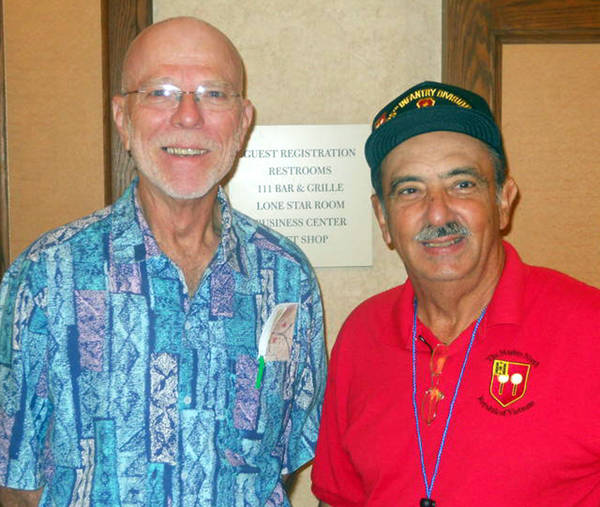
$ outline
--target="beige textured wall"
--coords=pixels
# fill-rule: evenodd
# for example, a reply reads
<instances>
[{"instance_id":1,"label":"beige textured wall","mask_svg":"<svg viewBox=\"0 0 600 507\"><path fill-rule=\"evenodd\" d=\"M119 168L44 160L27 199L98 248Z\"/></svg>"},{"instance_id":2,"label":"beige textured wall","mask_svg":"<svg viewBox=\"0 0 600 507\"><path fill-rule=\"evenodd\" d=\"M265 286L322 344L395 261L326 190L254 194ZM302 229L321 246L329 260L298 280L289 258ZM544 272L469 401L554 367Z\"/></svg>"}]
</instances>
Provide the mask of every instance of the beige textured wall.
<instances>
[{"instance_id":1,"label":"beige textured wall","mask_svg":"<svg viewBox=\"0 0 600 507\"><path fill-rule=\"evenodd\" d=\"M198 2L194 0L154 0L154 20L158 21L172 16L191 15L205 19L221 29L233 40L244 58L248 75L248 95L256 107L258 124L342 124L369 123L380 108L412 84L429 79L439 80L441 75L441 0L307 0L300 2L265 0L222 0L218 2ZM344 319L357 304L369 296L402 282L406 276L395 253L388 251L381 239L377 225L373 222L374 265L370 268L322 268L317 270L324 297L328 342L331 346ZM295 507L314 506L316 501L309 491L309 474L306 470L300 477L292 498Z\"/></svg>"},{"instance_id":2,"label":"beige textured wall","mask_svg":"<svg viewBox=\"0 0 600 507\"><path fill-rule=\"evenodd\" d=\"M41 233L104 206L104 176L101 31L101 0L74 2L70 0L17 0L4 2L4 19L9 209L10 256L12 260Z\"/></svg>"},{"instance_id":3,"label":"beige textured wall","mask_svg":"<svg viewBox=\"0 0 600 507\"><path fill-rule=\"evenodd\" d=\"M507 239L514 244L525 261L558 269L586 282L600 287L600 265L597 258L600 247L600 187L596 173L600 164L600 117L600 90L598 86L600 44L508 44L503 47L502 78L502 125L511 173L518 185L521 198L514 213L511 231Z\"/></svg>"}]
</instances>

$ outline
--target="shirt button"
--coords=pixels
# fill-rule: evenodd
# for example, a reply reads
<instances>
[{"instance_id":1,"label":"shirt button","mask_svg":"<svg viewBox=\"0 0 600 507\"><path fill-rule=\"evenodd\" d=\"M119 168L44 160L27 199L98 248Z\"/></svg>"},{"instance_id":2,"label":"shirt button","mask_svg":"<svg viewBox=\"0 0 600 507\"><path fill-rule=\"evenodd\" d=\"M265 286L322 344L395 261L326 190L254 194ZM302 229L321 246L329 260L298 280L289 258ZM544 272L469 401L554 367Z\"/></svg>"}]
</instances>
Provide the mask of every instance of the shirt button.
<instances>
[{"instance_id":1,"label":"shirt button","mask_svg":"<svg viewBox=\"0 0 600 507\"><path fill-rule=\"evenodd\" d=\"M192 400L190 396L185 396L184 401L185 404L187 405L191 404L191 402Z\"/></svg>"}]
</instances>

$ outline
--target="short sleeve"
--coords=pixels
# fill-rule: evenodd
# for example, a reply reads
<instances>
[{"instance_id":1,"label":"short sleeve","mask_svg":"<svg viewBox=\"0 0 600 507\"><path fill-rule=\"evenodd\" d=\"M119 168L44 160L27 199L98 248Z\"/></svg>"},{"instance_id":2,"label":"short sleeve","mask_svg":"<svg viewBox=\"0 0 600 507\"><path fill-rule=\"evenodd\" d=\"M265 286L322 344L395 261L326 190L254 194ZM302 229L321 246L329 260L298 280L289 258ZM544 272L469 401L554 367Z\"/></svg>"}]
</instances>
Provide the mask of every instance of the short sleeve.
<instances>
[{"instance_id":1,"label":"short sleeve","mask_svg":"<svg viewBox=\"0 0 600 507\"><path fill-rule=\"evenodd\" d=\"M47 389L47 343L48 329L45 309L46 299L45 279L40 263L31 261L24 253L7 271L0 287L0 485L11 488L27 490L37 489L43 485L42 458L48 424L49 408Z\"/></svg>"},{"instance_id":2,"label":"short sleeve","mask_svg":"<svg viewBox=\"0 0 600 507\"><path fill-rule=\"evenodd\" d=\"M296 374L296 380L291 414L286 432L287 436L287 445L282 470L283 474L291 473L314 458L325 387L327 365L324 340L323 311L320 291L314 273L310 270L309 275L301 285L301 303L298 318L297 337L302 343L303 356Z\"/></svg>"}]
</instances>

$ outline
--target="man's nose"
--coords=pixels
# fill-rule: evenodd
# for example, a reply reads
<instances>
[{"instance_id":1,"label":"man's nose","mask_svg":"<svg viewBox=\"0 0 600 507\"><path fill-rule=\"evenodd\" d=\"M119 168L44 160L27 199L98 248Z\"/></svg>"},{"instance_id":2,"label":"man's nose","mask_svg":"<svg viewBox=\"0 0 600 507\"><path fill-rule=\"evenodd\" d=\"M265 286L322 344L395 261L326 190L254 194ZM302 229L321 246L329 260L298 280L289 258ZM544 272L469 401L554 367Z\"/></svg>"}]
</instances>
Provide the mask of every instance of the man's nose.
<instances>
[{"instance_id":1,"label":"man's nose","mask_svg":"<svg viewBox=\"0 0 600 507\"><path fill-rule=\"evenodd\" d=\"M183 93L172 117L172 121L174 125L189 128L199 128L203 126L204 122L204 114L200 104L193 93Z\"/></svg>"},{"instance_id":2,"label":"man's nose","mask_svg":"<svg viewBox=\"0 0 600 507\"><path fill-rule=\"evenodd\" d=\"M427 217L429 222L433 225L442 225L454 219L453 211L450 204L450 200L447 194L441 189L428 192L427 201Z\"/></svg>"}]
</instances>

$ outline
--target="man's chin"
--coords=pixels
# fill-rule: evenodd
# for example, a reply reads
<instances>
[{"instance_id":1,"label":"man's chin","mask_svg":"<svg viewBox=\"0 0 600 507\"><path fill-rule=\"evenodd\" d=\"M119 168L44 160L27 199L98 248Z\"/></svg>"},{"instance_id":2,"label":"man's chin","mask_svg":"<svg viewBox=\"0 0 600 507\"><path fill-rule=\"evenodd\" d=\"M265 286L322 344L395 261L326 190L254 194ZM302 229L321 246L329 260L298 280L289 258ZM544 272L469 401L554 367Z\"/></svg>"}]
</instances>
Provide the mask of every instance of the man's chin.
<instances>
[{"instance_id":1,"label":"man's chin","mask_svg":"<svg viewBox=\"0 0 600 507\"><path fill-rule=\"evenodd\" d=\"M200 189L182 190L174 188L163 187L159 189L167 196L175 200L188 201L196 199L200 199L208 194L210 189Z\"/></svg>"},{"instance_id":2,"label":"man's chin","mask_svg":"<svg viewBox=\"0 0 600 507\"><path fill-rule=\"evenodd\" d=\"M438 282L442 283L447 282L455 282L468 277L472 270L465 269L465 266L443 265L438 264L427 267L420 266L418 269L411 270L414 278L426 280L433 282Z\"/></svg>"},{"instance_id":3,"label":"man's chin","mask_svg":"<svg viewBox=\"0 0 600 507\"><path fill-rule=\"evenodd\" d=\"M182 182L176 182L172 183L163 179L154 177L140 172L140 183L144 186L152 187L156 191L171 199L187 201L202 198L218 185L218 182L212 184L208 182L200 182L196 184L186 184Z\"/></svg>"}]
</instances>

